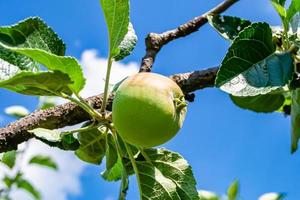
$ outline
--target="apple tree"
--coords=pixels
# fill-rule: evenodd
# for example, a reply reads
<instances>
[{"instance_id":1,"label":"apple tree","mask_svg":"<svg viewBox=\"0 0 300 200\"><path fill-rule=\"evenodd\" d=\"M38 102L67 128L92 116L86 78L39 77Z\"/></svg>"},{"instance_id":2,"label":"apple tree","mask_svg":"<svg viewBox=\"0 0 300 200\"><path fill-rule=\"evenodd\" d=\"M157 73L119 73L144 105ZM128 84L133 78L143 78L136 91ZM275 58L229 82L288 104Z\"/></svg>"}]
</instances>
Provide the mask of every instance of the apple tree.
<instances>
[{"instance_id":1,"label":"apple tree","mask_svg":"<svg viewBox=\"0 0 300 200\"><path fill-rule=\"evenodd\" d=\"M65 55L65 44L54 31L40 17L31 17L10 26L0 27L0 87L21 94L42 97L60 97L70 101L62 105L40 108L26 116L19 111L12 113L21 118L0 129L0 150L3 154L2 160L9 168L13 168L19 144L33 138L66 151L74 151L75 156L88 163L99 165L106 159L106 169L100 175L107 181L120 181L119 200L126 199L129 181L129 176L136 176L140 199L150 200L163 199L177 200L200 199L221 199L217 194L197 189L191 166L179 153L163 148L157 147L174 137L183 124L188 102L194 102L194 91L210 87L215 87L229 94L233 103L241 108L263 113L278 112L291 116L292 131L291 136L291 153L297 150L300 133L300 35L298 28L300 20L300 0L292 0L288 6L285 0L272 0L271 2L281 18L282 28L271 27L267 22L254 22L234 16L225 16L221 14L239 0L226 0L206 13L163 33L150 33L145 39L146 53L142 60L139 73L120 82L111 89L109 83L112 64L121 60L130 55L137 42L134 27L130 20L130 0L99 0L105 17L109 38L109 49L104 92L85 99L79 94L86 84L80 64L75 58ZM166 77L151 72L156 56L164 45L179 38L190 35L208 22L224 39L231 42L220 66ZM3 179L8 189L0 190L1 199L9 199L9 188L14 185L28 191L37 199L41 198L36 190L27 181L23 180L20 172L16 176ZM48 158L38 154L30 162L56 169L55 163ZM239 185L236 180L228 189L225 199L232 200L238 199ZM270 192L260 197L261 200L283 199L284 195ZM78 124L82 127L66 131L64 127Z\"/></svg>"}]
</instances>

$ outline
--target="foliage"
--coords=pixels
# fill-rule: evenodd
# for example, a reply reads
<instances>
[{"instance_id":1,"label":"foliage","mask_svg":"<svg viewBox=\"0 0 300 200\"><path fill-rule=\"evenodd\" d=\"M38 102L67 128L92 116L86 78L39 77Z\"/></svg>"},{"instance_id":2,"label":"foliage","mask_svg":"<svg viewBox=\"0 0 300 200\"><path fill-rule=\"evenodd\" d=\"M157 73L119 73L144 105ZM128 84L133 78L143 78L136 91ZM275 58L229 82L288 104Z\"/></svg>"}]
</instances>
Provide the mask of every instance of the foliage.
<instances>
[{"instance_id":1,"label":"foliage","mask_svg":"<svg viewBox=\"0 0 300 200\"><path fill-rule=\"evenodd\" d=\"M129 0L100 0L107 26L109 39L109 49L103 101L100 109L95 109L84 100L79 94L85 85L85 81L80 64L76 59L65 55L65 45L55 32L38 17L29 18L14 25L0 28L0 87L22 94L38 96L43 98L47 96L56 96L64 98L77 104L90 115L91 120L78 129L68 131L56 130L49 130L42 127L38 127L30 131L36 138L51 146L73 151L78 158L91 164L100 165L105 156L106 162L106 169L100 175L107 181L121 181L119 199L125 199L128 188L130 174L136 176L141 199L187 199L216 200L221 198L217 195L203 190L197 191L195 179L190 165L180 154L163 148L145 149L126 144L115 129L110 120L110 114L105 111L107 104L110 73L113 62L123 59L131 53L137 41L133 26L130 21L130 7ZM265 112L284 111L283 106L291 106L292 136L292 152L296 151L300 134L300 127L299 72L296 66L300 64L299 41L296 31L299 25L300 17L300 1L293 0L286 10L285 5L285 0L272 0L272 4L281 18L283 27L278 34L267 23L263 22L252 23L251 21L230 16L209 15L208 19L210 23L221 36L230 41L230 46L221 64L220 69L217 75L215 85L229 94L233 102L239 107L257 112ZM9 199L10 191L15 187L26 190L36 199L41 199L40 194L24 177L20 168L12 177L8 174L2 179L6 186L0 194L2 199ZM2 163L12 170L16 169L16 158L25 152L11 151L4 154L1 159ZM48 157L41 155L36 155L27 163L57 169L56 164ZM235 180L227 190L226 199L231 200L239 199L239 184ZM8 114L18 117L24 117L29 113L18 106L7 110ZM284 198L282 194L273 193L263 195L260 200L271 200ZM40 107L45 109L55 105L50 101L46 101Z\"/></svg>"},{"instance_id":2,"label":"foliage","mask_svg":"<svg viewBox=\"0 0 300 200\"><path fill-rule=\"evenodd\" d=\"M0 164L7 167L8 169L4 174L2 180L4 184L4 187L0 188L0 199L7 200L11 200L11 193L17 189L21 189L32 195L34 199L38 200L42 199L40 192L26 179L25 179L23 171L23 167L27 166L32 165L37 165L41 167L46 167L50 169L56 170L59 168L55 162L51 157L43 155L35 155L31 157L28 161L25 166L24 165L23 160L30 142L27 142L22 150L14 151L16 150L5 152L2 156L0 160ZM17 106L11 106L6 109L6 114L16 118L20 118L26 116L29 111L24 107L16 105ZM42 107L42 103L39 105Z\"/></svg>"}]
</instances>

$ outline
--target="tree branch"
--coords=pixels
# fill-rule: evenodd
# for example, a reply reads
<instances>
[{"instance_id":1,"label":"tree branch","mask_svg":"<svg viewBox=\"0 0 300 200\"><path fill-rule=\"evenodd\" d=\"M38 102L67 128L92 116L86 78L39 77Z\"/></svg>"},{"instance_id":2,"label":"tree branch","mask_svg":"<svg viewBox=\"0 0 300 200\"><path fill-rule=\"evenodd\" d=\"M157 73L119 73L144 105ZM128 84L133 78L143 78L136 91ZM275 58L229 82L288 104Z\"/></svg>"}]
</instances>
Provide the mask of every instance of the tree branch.
<instances>
[{"instance_id":1,"label":"tree branch","mask_svg":"<svg viewBox=\"0 0 300 200\"><path fill-rule=\"evenodd\" d=\"M149 33L145 40L146 48L146 53L142 60L140 70L140 72L150 72L156 56L163 46L174 40L188 35L192 33L197 31L200 27L207 23L207 17L208 15L219 14L223 12L233 5L233 4L237 2L239 0L225 0L225 1L221 3L214 8L204 14L193 19L181 25L175 29L167 31L163 33L158 34L158 33Z\"/></svg>"},{"instance_id":2,"label":"tree branch","mask_svg":"<svg viewBox=\"0 0 300 200\"><path fill-rule=\"evenodd\" d=\"M76 104L72 103L67 103L45 110L38 110L34 112L28 116L10 124L5 127L0 129L0 152L17 149L18 144L20 144L25 141L33 137L33 134L27 131L37 128L55 129L62 128L66 126L70 126L89 120L90 116L82 109ZM180 86L185 94L201 89L214 86L214 82L218 68L214 67L204 70L197 71L186 73L180 74L176 74L170 77L172 79ZM102 99L102 95L98 95L86 99L89 104L92 105L95 109L99 109L101 107ZM110 95L106 109L111 111L112 105L113 95Z\"/></svg>"},{"instance_id":3,"label":"tree branch","mask_svg":"<svg viewBox=\"0 0 300 200\"><path fill-rule=\"evenodd\" d=\"M4 128L0 128L0 152L16 149L19 144L33 137L34 136L27 131L37 128L37 127L51 129L55 129L73 125L83 122L90 119L90 116L82 109L77 105L73 103L69 103L45 110L37 110L28 116L10 124ZM142 61L140 72L147 72L151 71L151 68L155 59L156 55L164 45L176 39L190 34L196 31L207 22L207 15L212 14L217 14L221 13L239 0L225 0L225 1L206 13L182 25L175 29L160 34L154 33L149 34L146 39L146 54ZM188 73L174 75L170 77L172 79L181 87L188 100L193 101L194 95L189 93L199 89L213 86L218 68L214 67L206 70L196 71ZM101 107L102 99L102 95L98 95L86 99L95 109L99 109ZM111 111L113 97L111 94L106 109Z\"/></svg>"}]
</instances>

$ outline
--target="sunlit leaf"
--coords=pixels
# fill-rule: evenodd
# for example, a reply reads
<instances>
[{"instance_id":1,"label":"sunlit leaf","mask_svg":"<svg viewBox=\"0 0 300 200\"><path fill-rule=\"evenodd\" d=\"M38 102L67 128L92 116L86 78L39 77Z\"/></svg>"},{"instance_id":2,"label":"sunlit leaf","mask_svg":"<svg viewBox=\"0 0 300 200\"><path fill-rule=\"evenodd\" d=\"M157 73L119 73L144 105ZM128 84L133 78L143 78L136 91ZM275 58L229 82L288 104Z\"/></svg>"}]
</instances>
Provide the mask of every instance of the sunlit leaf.
<instances>
[{"instance_id":1,"label":"sunlit leaf","mask_svg":"<svg viewBox=\"0 0 300 200\"><path fill-rule=\"evenodd\" d=\"M208 18L210 25L215 28L220 35L226 39L232 40L236 37L238 36L239 32L240 32L245 28L250 25L251 25L251 22L247 20L242 19L237 17L228 16L220 15L209 15Z\"/></svg>"},{"instance_id":2,"label":"sunlit leaf","mask_svg":"<svg viewBox=\"0 0 300 200\"><path fill-rule=\"evenodd\" d=\"M115 57L119 52L120 51L119 46L123 40L128 31L129 19L129 0L100 0L106 21L107 26L109 35L110 53L110 57Z\"/></svg>"}]
</instances>

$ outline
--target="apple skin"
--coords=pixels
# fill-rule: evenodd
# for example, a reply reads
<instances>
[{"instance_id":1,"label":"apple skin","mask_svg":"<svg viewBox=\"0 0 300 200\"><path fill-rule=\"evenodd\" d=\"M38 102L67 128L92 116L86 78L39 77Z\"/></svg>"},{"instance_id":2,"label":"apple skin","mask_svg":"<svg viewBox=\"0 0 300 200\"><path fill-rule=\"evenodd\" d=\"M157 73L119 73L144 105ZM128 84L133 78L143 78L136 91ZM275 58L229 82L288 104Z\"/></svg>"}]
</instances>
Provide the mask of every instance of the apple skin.
<instances>
[{"instance_id":1,"label":"apple skin","mask_svg":"<svg viewBox=\"0 0 300 200\"><path fill-rule=\"evenodd\" d=\"M154 73L141 72L128 78L122 82L117 90L113 101L112 112L112 118L114 126L121 138L130 144L141 147L146 148L157 146L166 142L173 138L182 126L185 116L187 110L183 92L177 84L172 80L164 76Z\"/></svg>"}]
</instances>

